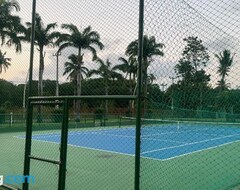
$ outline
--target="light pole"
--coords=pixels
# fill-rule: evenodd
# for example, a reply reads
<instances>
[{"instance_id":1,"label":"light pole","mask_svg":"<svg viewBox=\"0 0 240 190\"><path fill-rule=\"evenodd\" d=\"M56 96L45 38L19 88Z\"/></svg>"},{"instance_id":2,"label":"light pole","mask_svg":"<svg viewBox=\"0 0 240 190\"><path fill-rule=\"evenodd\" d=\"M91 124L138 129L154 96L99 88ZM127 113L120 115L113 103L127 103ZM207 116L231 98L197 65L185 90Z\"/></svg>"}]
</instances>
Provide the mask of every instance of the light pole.
<instances>
[{"instance_id":1,"label":"light pole","mask_svg":"<svg viewBox=\"0 0 240 190\"><path fill-rule=\"evenodd\" d=\"M59 84L58 80L59 76L58 77L59 63L59 57L61 54L61 52L57 52L52 55L55 56L56 56L56 96L59 96Z\"/></svg>"},{"instance_id":2,"label":"light pole","mask_svg":"<svg viewBox=\"0 0 240 190\"><path fill-rule=\"evenodd\" d=\"M168 85L164 83L161 83L160 86L162 86L162 90L164 93L165 89L165 85L166 86Z\"/></svg>"},{"instance_id":3,"label":"light pole","mask_svg":"<svg viewBox=\"0 0 240 190\"><path fill-rule=\"evenodd\" d=\"M174 107L174 103L173 94L174 88L173 83L174 85L174 79L178 78L176 77L169 77L172 81L172 86L171 99L171 108L173 111Z\"/></svg>"},{"instance_id":4,"label":"light pole","mask_svg":"<svg viewBox=\"0 0 240 190\"><path fill-rule=\"evenodd\" d=\"M23 96L23 117L25 120L26 110L26 92L28 80L29 74L29 70L28 70L24 85Z\"/></svg>"}]
</instances>

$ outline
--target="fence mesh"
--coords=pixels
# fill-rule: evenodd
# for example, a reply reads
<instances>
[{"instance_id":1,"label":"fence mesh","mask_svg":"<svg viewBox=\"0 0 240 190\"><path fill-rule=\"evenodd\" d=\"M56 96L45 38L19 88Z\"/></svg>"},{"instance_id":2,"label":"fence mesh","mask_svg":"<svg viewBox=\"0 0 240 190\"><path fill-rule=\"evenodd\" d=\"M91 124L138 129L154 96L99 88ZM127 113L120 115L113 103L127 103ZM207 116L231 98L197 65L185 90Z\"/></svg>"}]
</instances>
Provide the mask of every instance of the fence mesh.
<instances>
[{"instance_id":1,"label":"fence mesh","mask_svg":"<svg viewBox=\"0 0 240 190\"><path fill-rule=\"evenodd\" d=\"M141 142L141 180L140 185L141 189L229 189L239 184L239 142L239 113L238 109L239 83L238 77L239 49L239 1L217 1L213 0L207 1L174 1L147 1L145 3L145 34L150 42L151 36L155 37L157 43L164 44L163 48L157 47L162 53L156 51L148 56L148 76L155 76L152 85L149 90L154 86L156 92L152 95L148 95L147 109L145 116L156 121L151 123L143 122Z\"/></svg>"},{"instance_id":2,"label":"fence mesh","mask_svg":"<svg viewBox=\"0 0 240 190\"><path fill-rule=\"evenodd\" d=\"M171 0L165 1L145 0L144 11L144 25L142 79L142 108L140 182L140 189L228 189L239 188L240 175L239 146L240 137L239 60L239 41L240 3L235 0L210 0L206 1L186 0ZM33 66L32 96L82 96L137 95L138 44L139 0L117 0L41 1L36 0L36 25ZM33 114L32 139L31 155L38 158L53 160L57 163L48 163L38 160L31 160L30 175L35 176L35 181L29 185L29 189L57 189L59 170L61 129L64 116L62 103L54 100L54 104L45 105L43 100L40 105L34 105L32 113L27 112L29 83L30 35L32 25L31 20L31 5L23 0L2 0L0 4L0 79L0 175L4 176L4 183L16 188L22 188L21 181L8 180L10 176L21 176L23 172L26 121L26 117ZM135 167L136 101L128 99L70 99L68 125L68 134L66 184L66 189L134 189Z\"/></svg>"}]
</instances>

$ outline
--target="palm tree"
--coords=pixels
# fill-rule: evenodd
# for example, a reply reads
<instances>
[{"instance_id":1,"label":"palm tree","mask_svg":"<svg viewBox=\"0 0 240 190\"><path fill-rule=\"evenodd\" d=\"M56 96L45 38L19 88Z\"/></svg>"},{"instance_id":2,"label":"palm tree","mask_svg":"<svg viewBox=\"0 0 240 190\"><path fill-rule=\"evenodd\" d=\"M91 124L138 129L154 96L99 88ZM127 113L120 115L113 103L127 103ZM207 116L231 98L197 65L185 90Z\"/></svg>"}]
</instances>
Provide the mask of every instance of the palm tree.
<instances>
[{"instance_id":1,"label":"palm tree","mask_svg":"<svg viewBox=\"0 0 240 190\"><path fill-rule=\"evenodd\" d=\"M221 80L217 81L217 88L215 88L220 90L218 91L222 91L221 92L226 90L230 87L230 83L225 83L227 82L223 79L219 79Z\"/></svg>"},{"instance_id":2,"label":"palm tree","mask_svg":"<svg viewBox=\"0 0 240 190\"><path fill-rule=\"evenodd\" d=\"M69 80L75 85L73 86L77 87L77 78L79 71L81 75L82 80L83 79L83 75L87 76L89 70L87 70L89 69L83 66L80 69L78 62L78 56L74 54L72 54L67 58L71 61L65 62L65 70L63 74L64 75L68 75L67 79L71 79ZM75 92L77 92L77 88L74 88L74 95L78 94ZM74 100L74 109L76 112L75 102ZM78 70L81 69L81 71Z\"/></svg>"},{"instance_id":3,"label":"palm tree","mask_svg":"<svg viewBox=\"0 0 240 190\"><path fill-rule=\"evenodd\" d=\"M105 63L102 59L98 59L95 61L99 64L99 68L97 70L95 69L89 71L88 76L91 77L93 75L97 75L104 79L105 87L105 95L108 95L109 93L109 84L111 80L119 79L123 78L121 77L123 76L115 71L117 69L113 68L112 67L112 63L111 63L108 58ZM108 110L108 102L106 99L105 104L105 113L107 116Z\"/></svg>"},{"instance_id":4,"label":"palm tree","mask_svg":"<svg viewBox=\"0 0 240 190\"><path fill-rule=\"evenodd\" d=\"M51 23L49 24L45 27L41 18L39 14L36 14L35 31L35 44L38 48L39 52L39 71L38 90L38 96L42 96L43 94L43 82L44 62L44 58L45 54L44 49L45 46L52 46L54 45L54 41L52 41L60 35L60 33L59 32L53 31L57 26L57 24L55 23ZM27 25L26 36L27 40L30 41L30 37L31 33L32 23L28 22L25 24Z\"/></svg>"},{"instance_id":5,"label":"palm tree","mask_svg":"<svg viewBox=\"0 0 240 190\"><path fill-rule=\"evenodd\" d=\"M161 49L164 48L164 44L162 43L158 43L156 42L156 38L153 36L148 37L147 35L144 35L143 40L143 67L142 65L143 71L143 91L145 98L147 95L147 88L148 68L150 64L153 60L154 56L164 56L164 54ZM131 58L137 58L138 54L138 48L139 44L137 39L129 44L126 50L125 54ZM144 110L146 107L146 100L144 104Z\"/></svg>"},{"instance_id":6,"label":"palm tree","mask_svg":"<svg viewBox=\"0 0 240 190\"><path fill-rule=\"evenodd\" d=\"M60 33L58 32L53 31L57 26L57 24L55 23L51 23L49 24L45 27L43 23L42 19L40 15L36 13L35 20L35 39L34 44L38 47L39 55L39 65L38 92L38 96L43 96L43 81L44 63L44 59L45 55L44 48L46 46L54 46L54 41L52 41L60 35ZM30 42L31 40L32 23L28 22L26 24L27 27L25 33L25 40ZM41 122L41 106L38 106L38 121Z\"/></svg>"},{"instance_id":7,"label":"palm tree","mask_svg":"<svg viewBox=\"0 0 240 190\"><path fill-rule=\"evenodd\" d=\"M70 33L65 33L60 35L62 36L56 42L59 46L59 52L66 48L70 47L77 48L78 50L78 61L79 69L78 71L81 71L81 68L84 62L83 63L83 58L84 54L82 52L83 50L87 50L91 52L93 57L92 59L95 60L97 59L97 55L95 47L98 47L99 49L103 49L103 45L100 40L100 36L97 31L92 31L91 25L86 28L81 32L75 25L71 24L63 24L61 28L69 30ZM77 75L77 95L80 96L81 94L81 80L82 80L80 72L78 72ZM76 120L79 121L80 119L80 114L79 116L80 108L80 101L77 101L77 116Z\"/></svg>"},{"instance_id":8,"label":"palm tree","mask_svg":"<svg viewBox=\"0 0 240 190\"><path fill-rule=\"evenodd\" d=\"M77 76L79 72L79 68L80 70L81 68L80 74L81 72L81 77L83 80L83 75L87 76L89 70L87 70L89 69L83 66L80 68L78 62L78 56L74 54L72 54L67 58L71 61L69 62L65 62L65 70L63 74L64 75L68 74L68 77L67 78L71 80L72 82L72 80L76 81Z\"/></svg>"},{"instance_id":9,"label":"palm tree","mask_svg":"<svg viewBox=\"0 0 240 190\"><path fill-rule=\"evenodd\" d=\"M153 81L156 80L156 76L155 78L154 74L150 73L147 77L148 81L148 84L153 84Z\"/></svg>"},{"instance_id":10,"label":"palm tree","mask_svg":"<svg viewBox=\"0 0 240 190\"><path fill-rule=\"evenodd\" d=\"M229 75L228 74L230 70L230 68L233 62L233 60L234 54L232 57L231 54L230 50L226 50L226 48L222 53L216 54L215 55L215 56L218 60L220 65L218 67L217 74L218 72L221 78L220 82L219 80L218 83L218 84L221 90L222 91L228 88L228 85L226 84L225 77Z\"/></svg>"},{"instance_id":11,"label":"palm tree","mask_svg":"<svg viewBox=\"0 0 240 190\"><path fill-rule=\"evenodd\" d=\"M15 28L17 28L17 27L20 22L20 17L16 16L13 16L12 13L13 10L20 11L20 7L17 1L15 0L6 1L8 0L2 0L0 4L0 32L2 40L3 41L4 41L6 36L8 36L11 31Z\"/></svg>"},{"instance_id":12,"label":"palm tree","mask_svg":"<svg viewBox=\"0 0 240 190\"><path fill-rule=\"evenodd\" d=\"M7 52L3 53L2 52L0 49L0 73L2 73L4 69L5 73L7 68L8 70L8 68L11 64L10 63L11 59L9 58L7 58L5 57L6 53Z\"/></svg>"},{"instance_id":13,"label":"palm tree","mask_svg":"<svg viewBox=\"0 0 240 190\"><path fill-rule=\"evenodd\" d=\"M19 36L20 33L21 35L24 31L24 28L22 24L21 25L21 20L19 16L12 15L12 13L14 10L19 11L20 9L20 7L17 1L15 0L7 0L9 1L3 0L0 5L0 31L1 43L2 45L6 42L7 45L10 46L13 44L14 44L17 52L21 52L21 40L23 40L24 36ZM7 42L6 40L7 38Z\"/></svg>"},{"instance_id":14,"label":"palm tree","mask_svg":"<svg viewBox=\"0 0 240 190\"><path fill-rule=\"evenodd\" d=\"M119 64L113 67L114 70L120 70L121 72L126 73L125 79L126 78L129 76L129 80L132 81L132 80L135 81L137 73L137 61L135 57L132 57L128 59L126 59L122 57L120 57L119 60L120 62L121 60L122 64Z\"/></svg>"},{"instance_id":15,"label":"palm tree","mask_svg":"<svg viewBox=\"0 0 240 190\"><path fill-rule=\"evenodd\" d=\"M129 90L130 94L134 94L135 92L135 90L133 92L133 87L135 83L136 84L137 66L137 61L135 57L133 57L126 59L122 57L120 57L119 60L120 62L121 60L122 64L119 64L113 67L114 70L119 70L124 73L126 73L125 79L126 78L129 76ZM131 99L129 102L129 113L131 113L131 108L133 108L133 105ZM136 85L135 87L134 89L136 89Z\"/></svg>"}]
</instances>

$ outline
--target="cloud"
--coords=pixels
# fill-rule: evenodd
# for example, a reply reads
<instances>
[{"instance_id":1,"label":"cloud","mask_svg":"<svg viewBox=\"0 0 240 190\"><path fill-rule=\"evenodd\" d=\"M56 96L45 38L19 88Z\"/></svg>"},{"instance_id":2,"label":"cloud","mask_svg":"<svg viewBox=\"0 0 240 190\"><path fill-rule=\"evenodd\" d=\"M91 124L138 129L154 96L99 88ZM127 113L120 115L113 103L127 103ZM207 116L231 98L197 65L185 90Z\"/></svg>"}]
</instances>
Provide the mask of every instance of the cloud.
<instances>
[{"instance_id":1,"label":"cloud","mask_svg":"<svg viewBox=\"0 0 240 190\"><path fill-rule=\"evenodd\" d=\"M207 46L209 50L216 53L221 52L225 49L231 50L231 52L237 52L239 48L240 40L234 37L229 36L225 35L227 36L221 36L217 38L211 39L209 41L205 42L206 48Z\"/></svg>"}]
</instances>

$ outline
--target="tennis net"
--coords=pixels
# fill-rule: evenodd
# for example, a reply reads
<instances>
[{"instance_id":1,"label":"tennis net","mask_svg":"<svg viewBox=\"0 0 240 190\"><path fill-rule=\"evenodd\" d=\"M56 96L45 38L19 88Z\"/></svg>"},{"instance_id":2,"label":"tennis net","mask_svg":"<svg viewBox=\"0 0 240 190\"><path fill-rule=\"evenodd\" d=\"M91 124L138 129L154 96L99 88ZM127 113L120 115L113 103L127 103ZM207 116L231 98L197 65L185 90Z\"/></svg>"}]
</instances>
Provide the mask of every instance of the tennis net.
<instances>
[{"instance_id":1,"label":"tennis net","mask_svg":"<svg viewBox=\"0 0 240 190\"><path fill-rule=\"evenodd\" d=\"M169 130L180 130L184 131L189 130L187 131L201 130L206 131L217 130L221 132L221 130L236 129L240 130L240 123L218 122L220 121L213 122L203 121L191 121L173 120L159 119L155 119L141 118L142 125L143 129L144 127L148 127L164 130L164 129ZM136 118L134 117L121 117L120 120L119 127L134 127L136 124Z\"/></svg>"}]
</instances>

